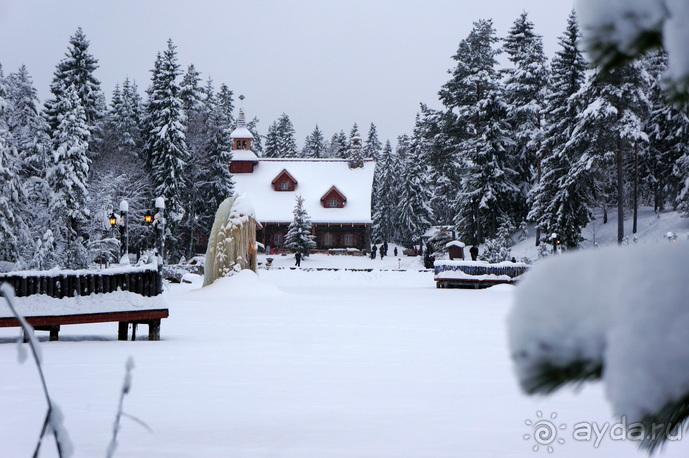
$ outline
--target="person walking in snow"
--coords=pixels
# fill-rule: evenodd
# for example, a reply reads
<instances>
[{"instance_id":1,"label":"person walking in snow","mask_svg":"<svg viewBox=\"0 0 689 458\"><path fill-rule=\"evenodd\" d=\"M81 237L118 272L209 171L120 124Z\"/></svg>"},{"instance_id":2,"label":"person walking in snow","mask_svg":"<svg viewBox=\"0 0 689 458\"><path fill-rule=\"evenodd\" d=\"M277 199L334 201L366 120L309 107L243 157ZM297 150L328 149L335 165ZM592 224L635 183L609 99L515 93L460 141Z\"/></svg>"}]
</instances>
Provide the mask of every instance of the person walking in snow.
<instances>
[{"instance_id":1,"label":"person walking in snow","mask_svg":"<svg viewBox=\"0 0 689 458\"><path fill-rule=\"evenodd\" d=\"M472 259L472 261L476 261L479 253L479 251L478 247L475 243L470 249L469 251Z\"/></svg>"},{"instance_id":2,"label":"person walking in snow","mask_svg":"<svg viewBox=\"0 0 689 458\"><path fill-rule=\"evenodd\" d=\"M301 253L297 251L295 254L295 258L296 262L295 265L296 267L300 267L300 266L302 255Z\"/></svg>"},{"instance_id":3,"label":"person walking in snow","mask_svg":"<svg viewBox=\"0 0 689 458\"><path fill-rule=\"evenodd\" d=\"M371 252L371 259L374 260L376 258L377 254L377 246L375 245L373 245Z\"/></svg>"}]
</instances>

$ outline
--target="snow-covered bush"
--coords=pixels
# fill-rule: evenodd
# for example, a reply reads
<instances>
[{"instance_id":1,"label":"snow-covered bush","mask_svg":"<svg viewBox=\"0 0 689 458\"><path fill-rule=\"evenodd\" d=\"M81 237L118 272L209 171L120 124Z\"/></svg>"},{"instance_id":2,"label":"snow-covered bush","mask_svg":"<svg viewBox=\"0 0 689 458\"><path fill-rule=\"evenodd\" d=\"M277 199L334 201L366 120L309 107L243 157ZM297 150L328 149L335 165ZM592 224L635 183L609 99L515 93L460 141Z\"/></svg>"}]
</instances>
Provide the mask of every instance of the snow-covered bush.
<instances>
[{"instance_id":1,"label":"snow-covered bush","mask_svg":"<svg viewBox=\"0 0 689 458\"><path fill-rule=\"evenodd\" d=\"M496 237L485 241L484 248L481 258L491 263L496 263L506 261L511 258L511 251L510 247L514 244L511 235L514 229L512 225L508 223L503 223L498 230Z\"/></svg>"},{"instance_id":2,"label":"snow-covered bush","mask_svg":"<svg viewBox=\"0 0 689 458\"><path fill-rule=\"evenodd\" d=\"M615 414L626 418L629 425L639 421L648 431L655 425L666 425L661 434L642 439L640 446L652 450L683 426L689 414L689 309L686 305L689 289L686 277L689 270L689 246L675 243L662 245L618 247L572 253L550 258L535 266L524 278L517 289L515 305L508 320L510 348L520 386L528 394L549 393L567 384L602 378Z\"/></svg>"}]
</instances>

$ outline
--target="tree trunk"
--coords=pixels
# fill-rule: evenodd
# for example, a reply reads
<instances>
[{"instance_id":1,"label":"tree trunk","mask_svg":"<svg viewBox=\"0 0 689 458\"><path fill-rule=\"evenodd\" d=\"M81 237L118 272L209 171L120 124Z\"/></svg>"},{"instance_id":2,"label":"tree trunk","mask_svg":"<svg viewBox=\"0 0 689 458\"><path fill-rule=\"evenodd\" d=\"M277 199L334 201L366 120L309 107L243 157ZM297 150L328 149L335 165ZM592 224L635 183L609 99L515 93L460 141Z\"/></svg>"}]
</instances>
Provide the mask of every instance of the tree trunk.
<instances>
[{"instance_id":1,"label":"tree trunk","mask_svg":"<svg viewBox=\"0 0 689 458\"><path fill-rule=\"evenodd\" d=\"M622 244L624 236L624 194L623 181L622 158L622 140L618 138L617 143L616 159L617 165L617 207L618 213L617 217L618 227L618 244Z\"/></svg>"}]
</instances>

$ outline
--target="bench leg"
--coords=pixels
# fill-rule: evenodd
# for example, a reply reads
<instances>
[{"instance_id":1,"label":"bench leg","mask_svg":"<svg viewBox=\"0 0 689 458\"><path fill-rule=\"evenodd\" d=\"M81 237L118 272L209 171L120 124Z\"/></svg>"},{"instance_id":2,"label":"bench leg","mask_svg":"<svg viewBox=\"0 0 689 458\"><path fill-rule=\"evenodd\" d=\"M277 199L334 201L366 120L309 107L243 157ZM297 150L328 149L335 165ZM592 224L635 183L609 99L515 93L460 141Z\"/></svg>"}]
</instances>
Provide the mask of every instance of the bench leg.
<instances>
[{"instance_id":1,"label":"bench leg","mask_svg":"<svg viewBox=\"0 0 689 458\"><path fill-rule=\"evenodd\" d=\"M128 331L129 323L127 322L119 322L118 325L118 340L123 341L129 340L128 339Z\"/></svg>"},{"instance_id":2,"label":"bench leg","mask_svg":"<svg viewBox=\"0 0 689 458\"><path fill-rule=\"evenodd\" d=\"M58 341L58 336L60 328L59 324L55 326L51 326L49 331L50 333L49 341Z\"/></svg>"},{"instance_id":3,"label":"bench leg","mask_svg":"<svg viewBox=\"0 0 689 458\"><path fill-rule=\"evenodd\" d=\"M149 321L149 333L148 340L151 341L159 341L160 339L160 333L161 319L154 319Z\"/></svg>"}]
</instances>

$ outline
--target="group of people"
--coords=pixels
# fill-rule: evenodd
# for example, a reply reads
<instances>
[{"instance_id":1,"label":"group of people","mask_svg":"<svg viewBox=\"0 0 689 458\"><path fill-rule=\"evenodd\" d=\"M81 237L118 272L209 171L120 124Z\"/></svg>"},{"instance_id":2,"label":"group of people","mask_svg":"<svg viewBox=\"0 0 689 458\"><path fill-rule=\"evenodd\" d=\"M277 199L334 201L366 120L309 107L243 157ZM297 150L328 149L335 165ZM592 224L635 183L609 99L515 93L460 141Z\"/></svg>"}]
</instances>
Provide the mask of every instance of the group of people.
<instances>
[{"instance_id":1,"label":"group of people","mask_svg":"<svg viewBox=\"0 0 689 458\"><path fill-rule=\"evenodd\" d=\"M384 242L381 246L379 250L377 246L377 245L374 244L371 250L371 259L375 259L379 252L380 256L381 261L387 254L388 250L388 246L387 242ZM395 247L394 251L394 255L397 256L397 248Z\"/></svg>"}]
</instances>

